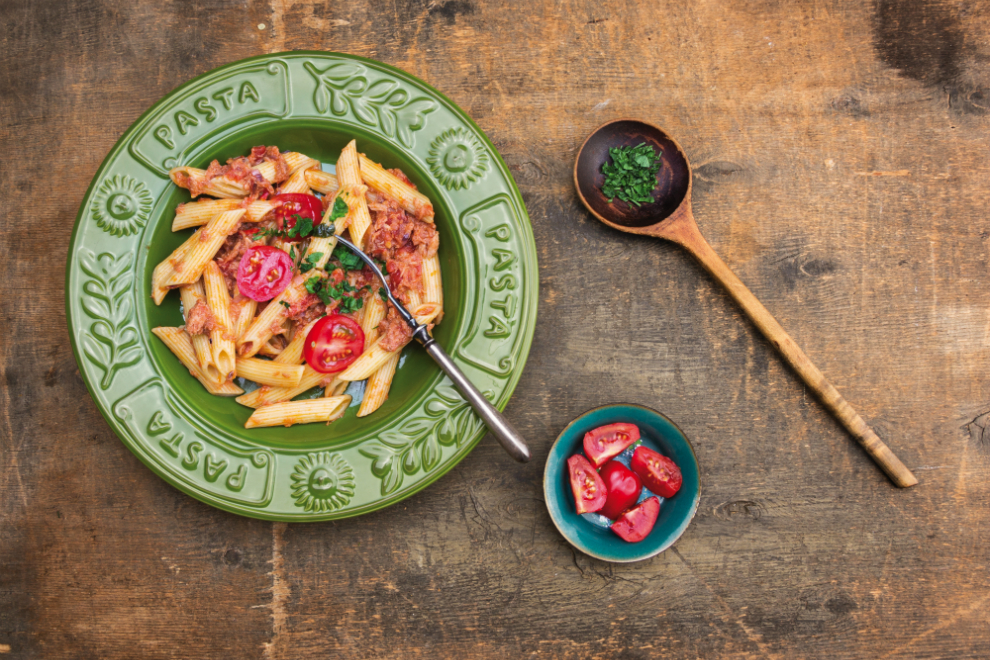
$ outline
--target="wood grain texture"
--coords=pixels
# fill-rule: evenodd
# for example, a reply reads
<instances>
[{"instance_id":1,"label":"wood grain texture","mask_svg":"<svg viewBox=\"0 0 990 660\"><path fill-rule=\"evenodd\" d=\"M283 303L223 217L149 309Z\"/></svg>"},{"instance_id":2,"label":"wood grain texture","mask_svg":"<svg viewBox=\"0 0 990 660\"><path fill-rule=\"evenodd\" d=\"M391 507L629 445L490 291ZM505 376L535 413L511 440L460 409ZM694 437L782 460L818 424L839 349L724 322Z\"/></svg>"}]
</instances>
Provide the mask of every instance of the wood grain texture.
<instances>
[{"instance_id":1,"label":"wood grain texture","mask_svg":"<svg viewBox=\"0 0 990 660\"><path fill-rule=\"evenodd\" d=\"M145 3L111 0L0 1L0 187L9 193L0 224L0 371L0 657L25 658L697 658L985 658L990 644L990 274L988 270L990 51L987 3L940 0L661 3L406 1ZM473 116L511 166L532 217L540 258L540 319L527 369L506 413L534 448L534 462L520 468L489 438L439 483L395 507L350 521L290 526L240 519L194 501L156 479L109 431L75 371L63 313L63 269L71 224L89 181L116 139L153 101L193 76L241 57L295 48L347 51L397 65L435 85ZM542 463L557 432L576 414L610 400L645 404L666 412L693 440L703 472L702 506L676 547L641 565L611 566L575 553L555 532L541 498ZM678 247L609 230L583 211L570 184L574 155L587 133L608 118L638 115L676 135L694 166L694 214L711 245L922 482L906 492L892 487L746 321L728 296Z\"/></svg>"}]
</instances>

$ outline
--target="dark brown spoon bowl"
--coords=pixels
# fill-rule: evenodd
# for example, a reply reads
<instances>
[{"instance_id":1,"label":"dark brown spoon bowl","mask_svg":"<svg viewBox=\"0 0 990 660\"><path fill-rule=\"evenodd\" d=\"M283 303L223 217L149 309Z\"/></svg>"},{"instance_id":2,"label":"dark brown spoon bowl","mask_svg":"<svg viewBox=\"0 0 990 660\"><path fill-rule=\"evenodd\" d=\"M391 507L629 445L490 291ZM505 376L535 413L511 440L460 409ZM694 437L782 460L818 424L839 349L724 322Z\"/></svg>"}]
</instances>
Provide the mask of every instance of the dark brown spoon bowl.
<instances>
[{"instance_id":1,"label":"dark brown spoon bowl","mask_svg":"<svg viewBox=\"0 0 990 660\"><path fill-rule=\"evenodd\" d=\"M594 131L581 148L575 164L574 177L578 195L592 214L604 223L620 231L653 236L670 240L685 247L716 280L720 282L745 313L826 407L898 486L908 487L918 483L913 474L880 439L831 384L775 319L712 249L698 229L691 208L691 170L686 155L678 143L660 128L646 122L630 119L620 119L606 123ZM662 150L662 166L657 175L657 189L653 190L654 202L637 207L615 199L611 204L600 191L605 178L601 171L602 165L608 161L610 147L635 146L644 142Z\"/></svg>"},{"instance_id":2,"label":"dark brown spoon bowl","mask_svg":"<svg viewBox=\"0 0 990 660\"><path fill-rule=\"evenodd\" d=\"M577 191L586 207L601 221L624 228L650 226L658 223L672 215L685 199L689 198L691 187L691 170L685 155L679 145L659 127L635 119L618 119L602 125L589 136L582 147L576 160L574 174ZM615 199L611 204L601 191L606 176L601 172L602 165L609 161L609 149L614 147L637 146L642 143L650 144L661 153L662 166L657 175L658 188L654 191L654 202L638 206Z\"/></svg>"}]
</instances>

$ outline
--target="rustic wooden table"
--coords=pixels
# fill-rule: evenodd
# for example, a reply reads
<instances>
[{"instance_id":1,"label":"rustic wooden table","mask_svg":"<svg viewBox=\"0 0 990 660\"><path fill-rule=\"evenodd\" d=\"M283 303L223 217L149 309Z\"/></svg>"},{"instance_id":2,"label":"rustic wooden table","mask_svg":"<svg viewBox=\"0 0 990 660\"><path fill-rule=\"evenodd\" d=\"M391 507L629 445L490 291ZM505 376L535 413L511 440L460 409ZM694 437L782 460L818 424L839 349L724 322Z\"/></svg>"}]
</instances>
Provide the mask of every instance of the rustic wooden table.
<instances>
[{"instance_id":1,"label":"rustic wooden table","mask_svg":"<svg viewBox=\"0 0 990 660\"><path fill-rule=\"evenodd\" d=\"M655 2L315 1L178 2L7 0L0 2L0 188L7 193L0 226L0 319L0 655L18 658L593 658L986 658L990 652L990 277L988 270L990 7L985 1ZM451 473L422 493L388 510L332 524L284 525L235 517L190 499L158 479L121 444L105 424L76 371L64 318L63 279L71 226L87 185L118 136L154 101L194 75L248 55L300 48L347 51L395 64L439 88L475 118L509 163L528 205L541 260L540 318L529 362L507 413L534 446L535 461L518 467L489 437ZM578 203L570 176L576 150L594 126L621 115L658 122L679 139L695 166L695 216L714 247L922 482L912 490L896 490L809 394L709 277L674 245L619 234L593 221ZM668 413L694 441L704 478L698 517L674 548L643 564L608 565L573 551L553 528L542 500L542 463L555 436L573 415L615 400L646 404Z\"/></svg>"}]
</instances>

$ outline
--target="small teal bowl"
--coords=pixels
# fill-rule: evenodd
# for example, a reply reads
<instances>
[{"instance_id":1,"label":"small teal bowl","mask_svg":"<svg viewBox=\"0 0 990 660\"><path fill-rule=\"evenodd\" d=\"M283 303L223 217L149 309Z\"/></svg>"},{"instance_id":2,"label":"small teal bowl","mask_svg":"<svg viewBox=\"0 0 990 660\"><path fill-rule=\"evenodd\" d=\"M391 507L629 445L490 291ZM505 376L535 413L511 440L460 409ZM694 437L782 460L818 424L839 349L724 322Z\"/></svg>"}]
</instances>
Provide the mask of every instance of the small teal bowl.
<instances>
[{"instance_id":1,"label":"small teal bowl","mask_svg":"<svg viewBox=\"0 0 990 660\"><path fill-rule=\"evenodd\" d=\"M649 408L632 404L613 404L589 410L572 421L560 434L552 447L545 467L544 486L546 504L553 522L565 539L582 552L604 561L620 563L640 561L655 556L673 545L683 533L696 513L700 498L700 472L694 450L684 433L666 416ZM599 526L576 513L566 468L567 458L583 451L583 436L596 427L619 422L634 423L640 428L642 444L672 459L681 470L683 481L681 489L671 498L662 500L659 516L651 533L640 543L628 543L607 528Z\"/></svg>"}]
</instances>

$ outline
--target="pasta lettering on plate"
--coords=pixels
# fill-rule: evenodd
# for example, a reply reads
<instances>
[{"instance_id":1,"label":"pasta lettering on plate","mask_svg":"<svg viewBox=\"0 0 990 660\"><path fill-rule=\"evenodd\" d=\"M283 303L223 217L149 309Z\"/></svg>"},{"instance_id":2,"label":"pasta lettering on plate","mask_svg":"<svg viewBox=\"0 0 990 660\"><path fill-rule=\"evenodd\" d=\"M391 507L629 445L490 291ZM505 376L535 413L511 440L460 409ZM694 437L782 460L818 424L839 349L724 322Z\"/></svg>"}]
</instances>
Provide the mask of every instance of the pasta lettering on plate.
<instances>
[{"instance_id":1,"label":"pasta lettering on plate","mask_svg":"<svg viewBox=\"0 0 990 660\"><path fill-rule=\"evenodd\" d=\"M153 131L154 135L162 145L171 150L176 148L175 135L176 130L182 136L187 135L193 126L200 126L200 118L185 110L180 109L173 114L171 122L158 124ZM220 103L225 110L229 111L234 110L236 106L242 106L262 103L262 97L256 87L249 81L243 81L236 90L234 87L227 87L211 94L212 99ZM205 122L210 123L216 120L219 115L217 108L210 103L210 97L200 96L193 101L193 109Z\"/></svg>"},{"instance_id":2,"label":"pasta lettering on plate","mask_svg":"<svg viewBox=\"0 0 990 660\"><path fill-rule=\"evenodd\" d=\"M274 456L267 450L243 450L228 446L221 441L196 430L180 411L162 407L165 391L161 381L154 378L114 403L113 414L156 460L162 468L182 477L184 481L202 486L217 496L252 506L264 505L271 497Z\"/></svg>"}]
</instances>

